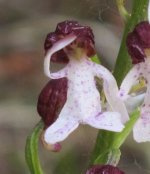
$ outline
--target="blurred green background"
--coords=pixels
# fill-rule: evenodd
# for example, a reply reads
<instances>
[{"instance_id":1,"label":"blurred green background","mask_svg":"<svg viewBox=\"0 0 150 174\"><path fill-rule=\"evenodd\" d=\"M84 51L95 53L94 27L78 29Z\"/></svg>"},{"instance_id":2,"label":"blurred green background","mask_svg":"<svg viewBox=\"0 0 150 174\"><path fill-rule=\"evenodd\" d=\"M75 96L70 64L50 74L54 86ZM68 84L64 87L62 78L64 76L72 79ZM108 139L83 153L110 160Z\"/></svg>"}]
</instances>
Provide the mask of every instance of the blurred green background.
<instances>
[{"instance_id":1,"label":"blurred green background","mask_svg":"<svg viewBox=\"0 0 150 174\"><path fill-rule=\"evenodd\" d=\"M43 87L49 79L43 75L43 60L44 54L43 45L45 37L48 32L53 31L57 23L66 20L77 20L84 24L92 26L96 41L96 48L99 55L102 59L102 63L111 70L113 69L115 61L118 51L121 37L123 30L123 22L118 13L114 0L69 0L45 0L41 1L29 0L24 1L20 0L0 0L0 135L1 139L0 144L0 170L2 174L25 174L29 173L24 157L24 150L26 138L40 118L37 113L36 106L38 95ZM80 126L80 128L71 135L66 141L62 143L63 147L62 151L59 153L52 153L43 149L40 144L40 156L45 173L54 174L78 174L85 170L91 152L93 148L97 132L97 130L87 126ZM122 148L123 153L119 167L127 173L130 174L146 174L150 173L150 156L149 145L148 143L138 144L134 141L131 135ZM128 0L126 5L130 12L130 10L133 2Z\"/></svg>"}]
</instances>

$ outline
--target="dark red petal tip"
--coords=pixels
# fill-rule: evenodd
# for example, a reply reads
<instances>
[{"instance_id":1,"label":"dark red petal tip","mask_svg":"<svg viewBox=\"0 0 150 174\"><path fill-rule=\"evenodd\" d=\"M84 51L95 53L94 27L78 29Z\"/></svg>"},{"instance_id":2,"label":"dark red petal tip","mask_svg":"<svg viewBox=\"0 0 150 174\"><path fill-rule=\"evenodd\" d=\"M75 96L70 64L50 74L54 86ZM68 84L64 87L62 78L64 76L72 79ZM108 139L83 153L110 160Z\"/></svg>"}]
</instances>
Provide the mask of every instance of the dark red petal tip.
<instances>
[{"instance_id":1,"label":"dark red petal tip","mask_svg":"<svg viewBox=\"0 0 150 174\"><path fill-rule=\"evenodd\" d=\"M150 25L148 21L144 21L140 22L140 23L136 25L135 29L135 33L136 32L141 44L143 48L150 48Z\"/></svg>"},{"instance_id":2,"label":"dark red petal tip","mask_svg":"<svg viewBox=\"0 0 150 174\"><path fill-rule=\"evenodd\" d=\"M66 21L68 20L58 23L55 31L57 34L66 35L71 34L74 30L78 30L78 29L80 26L78 22L76 21Z\"/></svg>"},{"instance_id":3,"label":"dark red petal tip","mask_svg":"<svg viewBox=\"0 0 150 174\"><path fill-rule=\"evenodd\" d=\"M144 50L141 44L142 43L140 43L138 38L134 32L130 33L129 33L127 37L126 44L127 42L128 53L130 54L132 61L133 64L136 64L144 61L144 59L145 55Z\"/></svg>"},{"instance_id":4,"label":"dark red petal tip","mask_svg":"<svg viewBox=\"0 0 150 174\"><path fill-rule=\"evenodd\" d=\"M135 26L134 30L128 34L126 43L127 45L128 51L132 59L132 63L134 64L138 63L143 62L145 57L146 57L144 50L145 49L150 48L150 25L147 21L143 21L141 22Z\"/></svg>"},{"instance_id":5,"label":"dark red petal tip","mask_svg":"<svg viewBox=\"0 0 150 174\"><path fill-rule=\"evenodd\" d=\"M47 127L53 123L57 118L60 111L64 105L66 101L67 97L67 80L66 78L62 78L60 79L54 79L49 81L47 85L43 88L39 96L37 106L37 110L39 114L42 118L45 124L45 127Z\"/></svg>"},{"instance_id":6,"label":"dark red petal tip","mask_svg":"<svg viewBox=\"0 0 150 174\"><path fill-rule=\"evenodd\" d=\"M63 37L68 36L66 35L73 34L77 36L77 38L78 42L83 43L84 46L87 50L87 56L90 57L94 55L95 55L95 48L94 44L95 44L94 40L94 36L91 28L87 26L83 26L81 25L76 21L65 21L58 24L56 28L55 32L52 32L48 34L45 40L44 47L44 48L47 53L47 50L51 48L55 43ZM59 51L53 55L51 60L54 62L63 63L64 61L64 63L68 62L68 58L66 54L63 50L61 50Z\"/></svg>"},{"instance_id":7,"label":"dark red petal tip","mask_svg":"<svg viewBox=\"0 0 150 174\"><path fill-rule=\"evenodd\" d=\"M120 170L116 167L109 165L96 165L92 166L89 170L87 170L85 174L126 174Z\"/></svg>"},{"instance_id":8,"label":"dark red petal tip","mask_svg":"<svg viewBox=\"0 0 150 174\"><path fill-rule=\"evenodd\" d=\"M94 36L91 28L87 26L83 26L81 25L76 21L66 21L59 23L56 28L56 31L55 31L58 35L62 35L64 36L72 33L73 34L77 36L82 38L82 37L90 39L93 43L94 45Z\"/></svg>"}]
</instances>

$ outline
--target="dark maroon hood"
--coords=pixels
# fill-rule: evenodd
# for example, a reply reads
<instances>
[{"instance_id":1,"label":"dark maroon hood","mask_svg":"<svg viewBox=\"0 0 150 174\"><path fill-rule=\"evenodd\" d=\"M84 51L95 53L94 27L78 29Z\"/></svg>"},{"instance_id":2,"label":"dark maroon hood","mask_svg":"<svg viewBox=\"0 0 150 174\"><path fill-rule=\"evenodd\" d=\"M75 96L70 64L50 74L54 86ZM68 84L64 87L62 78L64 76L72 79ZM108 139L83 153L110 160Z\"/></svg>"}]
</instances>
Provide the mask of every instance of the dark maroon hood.
<instances>
[{"instance_id":1,"label":"dark maroon hood","mask_svg":"<svg viewBox=\"0 0 150 174\"><path fill-rule=\"evenodd\" d=\"M87 170L85 174L126 174L120 170L116 167L109 165L95 165L91 167L91 168Z\"/></svg>"},{"instance_id":2,"label":"dark maroon hood","mask_svg":"<svg viewBox=\"0 0 150 174\"><path fill-rule=\"evenodd\" d=\"M52 32L48 34L45 40L44 47L44 48L47 53L47 50L51 48L57 41L70 34L77 36L77 40L80 44L81 42L82 47L85 47L87 51L87 56L90 57L94 55L95 53L95 47L94 36L91 28L87 26L83 26L81 25L76 21L65 21L58 24L56 28L55 32ZM64 63L68 62L68 58L66 54L63 50L60 50L52 55L52 59L51 59L53 62Z\"/></svg>"},{"instance_id":3,"label":"dark maroon hood","mask_svg":"<svg viewBox=\"0 0 150 174\"><path fill-rule=\"evenodd\" d=\"M146 57L144 50L145 49L146 49L150 48L150 23L149 25L148 21L143 21L141 22L135 26L134 30L128 34L126 43L127 45L128 51L131 57L133 65L134 64L138 64L136 63L144 62L144 58Z\"/></svg>"}]
</instances>

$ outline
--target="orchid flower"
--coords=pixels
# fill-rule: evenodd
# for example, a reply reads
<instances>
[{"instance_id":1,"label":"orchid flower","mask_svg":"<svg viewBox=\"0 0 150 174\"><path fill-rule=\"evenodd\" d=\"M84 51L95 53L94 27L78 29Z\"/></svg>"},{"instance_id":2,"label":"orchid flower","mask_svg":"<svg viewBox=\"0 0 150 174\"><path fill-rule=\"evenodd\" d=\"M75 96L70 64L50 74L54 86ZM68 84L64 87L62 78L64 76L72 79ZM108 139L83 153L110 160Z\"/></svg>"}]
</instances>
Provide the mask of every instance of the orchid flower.
<instances>
[{"instance_id":1,"label":"orchid flower","mask_svg":"<svg viewBox=\"0 0 150 174\"><path fill-rule=\"evenodd\" d=\"M58 79L67 78L67 97L66 101L55 122L46 128L44 135L44 141L48 144L54 144L62 141L81 124L87 124L95 128L107 130L116 132L120 132L124 127L123 123L124 123L129 119L127 111L123 102L120 98L118 94L118 89L117 84L112 74L104 67L91 61L89 57L95 55L94 40L94 36L90 27L85 26L81 26L78 22L72 21L66 21L58 24L55 32L48 34L45 43L45 47L46 53L44 61L44 71L47 76L51 79ZM104 91L107 101L111 107L111 111L102 111L101 104L100 95L96 87L95 78L96 77L103 79L103 85ZM50 63L51 61L56 62L67 62L66 66L58 72L51 72Z\"/></svg>"},{"instance_id":2,"label":"orchid flower","mask_svg":"<svg viewBox=\"0 0 150 174\"><path fill-rule=\"evenodd\" d=\"M133 85L135 85L141 77L145 79L147 89L145 94L141 94L139 98L144 99L144 101L142 105L141 106L141 112L140 117L137 121L133 129L133 131L134 139L138 142L143 142L150 141L150 56L149 52L150 46L150 24L146 21L144 21L135 26L134 30L130 33L128 34L127 39L127 45L129 54L131 55L133 66L132 68L126 76L121 85L120 90L120 95L125 101L128 97L128 101L130 96L129 93Z\"/></svg>"}]
</instances>

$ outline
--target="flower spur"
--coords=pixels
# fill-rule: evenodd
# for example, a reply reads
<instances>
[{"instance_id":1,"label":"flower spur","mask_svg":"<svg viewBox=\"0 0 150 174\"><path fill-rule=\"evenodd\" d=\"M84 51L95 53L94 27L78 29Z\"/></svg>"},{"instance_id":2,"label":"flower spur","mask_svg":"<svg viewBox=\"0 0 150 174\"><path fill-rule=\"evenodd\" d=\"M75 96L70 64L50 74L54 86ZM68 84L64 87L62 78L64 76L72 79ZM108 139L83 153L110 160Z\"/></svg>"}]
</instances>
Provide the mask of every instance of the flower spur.
<instances>
[{"instance_id":1,"label":"flower spur","mask_svg":"<svg viewBox=\"0 0 150 174\"><path fill-rule=\"evenodd\" d=\"M44 71L47 76L52 79L60 79L66 77L68 86L67 93L67 99L56 121L45 130L44 137L44 141L49 144L54 144L62 141L81 124L87 124L91 126L99 129L103 129L111 131L120 132L124 127L123 123L125 123L128 119L128 114L124 104L118 95L118 88L115 80L113 76L106 68L91 61L89 57L93 56L95 54L94 41L94 37L92 31L89 27L79 25L79 23L74 21L64 21L66 22L59 23L57 27L55 32L48 34L45 42L46 54L44 62ZM107 100L110 105L112 110L103 112L101 106L100 96L95 83L95 76L103 79L103 86L105 95ZM51 60L61 62L61 58L68 62L66 66L61 70L57 72L51 73L50 68L50 64Z\"/></svg>"},{"instance_id":2,"label":"flower spur","mask_svg":"<svg viewBox=\"0 0 150 174\"><path fill-rule=\"evenodd\" d=\"M128 97L128 100L130 100L130 95L128 94L130 91L133 85L137 83L139 78L144 78L146 82L146 93L138 96L136 97L141 99L144 98L144 101L141 107L140 116L135 125L133 129L133 133L134 139L138 142L143 142L150 141L150 56L149 52L150 46L150 25L147 21L143 21L136 25L133 31L127 35L127 48L132 60L133 65L134 64L132 68L126 76L121 85L120 90L120 95L125 101Z\"/></svg>"}]
</instances>

